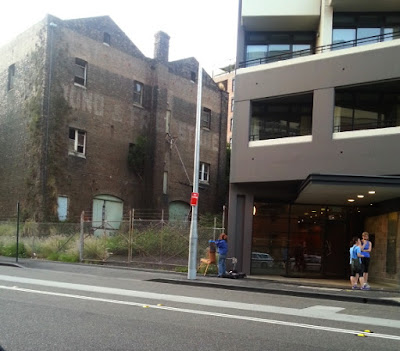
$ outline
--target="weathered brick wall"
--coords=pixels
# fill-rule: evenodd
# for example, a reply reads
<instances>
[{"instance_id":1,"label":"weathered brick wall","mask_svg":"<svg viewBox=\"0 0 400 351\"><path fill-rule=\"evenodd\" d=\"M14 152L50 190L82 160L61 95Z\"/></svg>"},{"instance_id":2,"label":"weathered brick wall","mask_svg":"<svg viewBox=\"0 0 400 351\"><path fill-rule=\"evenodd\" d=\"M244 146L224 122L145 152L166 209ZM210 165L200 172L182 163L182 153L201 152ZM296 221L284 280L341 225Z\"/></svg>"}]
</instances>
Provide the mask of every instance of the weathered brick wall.
<instances>
[{"instance_id":1,"label":"weathered brick wall","mask_svg":"<svg viewBox=\"0 0 400 351\"><path fill-rule=\"evenodd\" d=\"M151 117L151 106L140 107L133 105L133 83L136 79L147 86L151 86L151 69L147 59L131 55L119 48L127 46L125 36L112 35L116 29L107 27L107 20L103 27L96 24L91 28L86 28L83 34L64 28L57 43L60 52L67 48L62 59L66 64L60 64L57 81L62 81L64 97L71 109L65 124L64 139L68 141L68 128L71 127L86 131L87 135L86 159L68 154L67 147L62 157L65 166L63 176L58 182L58 194L68 194L70 201L70 216L78 216L81 210L91 211L93 196L104 194L113 195L123 200L126 210L133 207L142 207L146 193L151 187L144 177L140 177L128 168L129 143L135 143L139 136L148 134L148 128ZM87 88L73 84L75 60L76 56L88 62ZM111 46L102 45L103 31L111 32Z\"/></svg>"},{"instance_id":2,"label":"weathered brick wall","mask_svg":"<svg viewBox=\"0 0 400 351\"><path fill-rule=\"evenodd\" d=\"M198 65L196 61L190 59L177 61L172 63L173 68L168 73L161 66L157 72L159 91L159 114L157 118L158 126L157 148L155 153L156 161L155 170L162 169L168 172L169 183L168 188L168 201L181 201L189 203L192 190L196 116L197 94L197 82L192 82L190 72L198 72ZM227 95L219 90L209 76L204 72L203 77L202 106L211 110L211 126L209 130L203 128L201 132L200 151L200 162L210 163L210 184L199 184L199 211L204 212L222 211L224 200L222 193L223 189L223 176L225 171ZM166 141L165 124L165 116L167 108L171 111L170 131ZM161 194L162 188L162 172L157 172L155 184L156 194ZM160 195L157 203L161 203Z\"/></svg>"},{"instance_id":3,"label":"weathered brick wall","mask_svg":"<svg viewBox=\"0 0 400 351\"><path fill-rule=\"evenodd\" d=\"M40 208L42 203L40 195L41 179L41 153L42 141L40 133L42 126L42 115L41 96L43 96L43 88L45 56L43 45L46 38L45 21L42 21L7 44L0 49L1 58L0 63L0 205L0 217L14 216L16 212L16 203L20 201L22 210L25 211L27 207L27 193L30 197L30 202L35 204L35 208ZM10 65L15 65L14 87L8 91L8 69Z\"/></svg>"},{"instance_id":4,"label":"weathered brick wall","mask_svg":"<svg viewBox=\"0 0 400 351\"><path fill-rule=\"evenodd\" d=\"M77 220L82 210L91 213L94 196L105 194L114 196L123 200L125 212L132 208L168 208L168 202L178 200L189 202L191 190L175 148L166 142L165 125L166 110L171 110L170 135L174 136L191 181L193 177L194 137L197 84L191 82L191 71L197 72L197 62L191 59L169 64L146 58L140 52L108 17L86 20L63 21L50 16L40 26L33 29L4 49L5 57L0 70L1 98L0 129L0 192L11 195L0 199L0 214L20 199L26 202L29 218L44 205L45 211L40 215L48 221L57 217L57 196L67 196L69 201L69 220ZM212 211L220 207L223 175L225 171L225 144L227 97L206 74L204 75L203 105L212 111L211 129L202 131L201 154L200 160L211 164L211 184L200 190L202 210ZM139 137L146 137L148 144L144 173L138 174L128 167L129 144L136 144ZM75 128L86 132L86 158L68 154L69 128ZM75 57L88 62L87 87L74 85ZM8 77L8 65L17 63L16 90L7 94L5 87ZM135 80L145 84L143 106L133 105L133 84ZM169 172L168 196L162 195L163 171ZM22 108L27 100L32 102L28 120ZM111 45L103 45L104 31L110 34ZM37 116L33 113L38 105L41 115ZM47 27L46 21L56 24Z\"/></svg>"}]
</instances>

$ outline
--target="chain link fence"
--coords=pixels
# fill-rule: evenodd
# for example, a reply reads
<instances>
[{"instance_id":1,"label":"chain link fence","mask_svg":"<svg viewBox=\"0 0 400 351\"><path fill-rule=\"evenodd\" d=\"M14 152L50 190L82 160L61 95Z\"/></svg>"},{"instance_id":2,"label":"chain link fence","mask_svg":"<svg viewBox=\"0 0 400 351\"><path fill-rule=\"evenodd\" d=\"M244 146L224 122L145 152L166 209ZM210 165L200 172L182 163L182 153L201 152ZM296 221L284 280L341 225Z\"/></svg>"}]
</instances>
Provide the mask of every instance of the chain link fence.
<instances>
[{"instance_id":1,"label":"chain link fence","mask_svg":"<svg viewBox=\"0 0 400 351\"><path fill-rule=\"evenodd\" d=\"M189 249L190 221L165 221L163 212L131 210L123 216L122 220L115 221L97 220L92 218L91 212L83 211L80 220L75 222L41 223L27 221L18 224L17 218L5 219L0 217L0 255L5 256L69 262L82 262L106 265L114 265L141 268L147 268L180 271L187 271ZM198 230L197 260L206 257L209 239L216 239L225 229L216 225L217 221L214 217L214 225L210 226L199 223Z\"/></svg>"}]
</instances>

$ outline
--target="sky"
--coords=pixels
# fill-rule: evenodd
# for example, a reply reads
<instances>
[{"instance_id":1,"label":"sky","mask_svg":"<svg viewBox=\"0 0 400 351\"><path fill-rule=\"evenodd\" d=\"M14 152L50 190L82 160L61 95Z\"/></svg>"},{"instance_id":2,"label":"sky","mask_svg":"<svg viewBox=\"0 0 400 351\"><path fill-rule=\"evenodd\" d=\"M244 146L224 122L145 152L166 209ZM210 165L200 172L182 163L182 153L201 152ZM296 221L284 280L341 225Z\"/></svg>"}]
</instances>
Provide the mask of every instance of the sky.
<instances>
[{"instance_id":1,"label":"sky","mask_svg":"<svg viewBox=\"0 0 400 351\"><path fill-rule=\"evenodd\" d=\"M155 33L161 30L167 33L170 37L169 61L190 57L195 57L211 76L217 74L218 68L234 62L236 50L238 0L113 0L109 1L95 0L11 0L3 4L0 16L0 47L50 14L64 20L108 15L143 53L148 57L153 58Z\"/></svg>"}]
</instances>

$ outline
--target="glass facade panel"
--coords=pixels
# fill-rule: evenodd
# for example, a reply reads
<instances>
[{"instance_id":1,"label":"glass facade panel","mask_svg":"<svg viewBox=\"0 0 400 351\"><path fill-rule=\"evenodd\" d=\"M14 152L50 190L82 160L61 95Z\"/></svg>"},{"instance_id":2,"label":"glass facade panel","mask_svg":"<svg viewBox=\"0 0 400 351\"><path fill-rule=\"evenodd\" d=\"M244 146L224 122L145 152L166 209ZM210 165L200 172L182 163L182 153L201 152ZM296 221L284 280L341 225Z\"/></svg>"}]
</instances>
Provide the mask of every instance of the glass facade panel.
<instances>
[{"instance_id":1,"label":"glass facade panel","mask_svg":"<svg viewBox=\"0 0 400 351\"><path fill-rule=\"evenodd\" d=\"M259 101L255 101L251 102L252 108L251 126L249 140L263 140L306 135L311 135L312 125L312 113L313 93L307 93L305 94L277 98L267 99Z\"/></svg>"},{"instance_id":2,"label":"glass facade panel","mask_svg":"<svg viewBox=\"0 0 400 351\"><path fill-rule=\"evenodd\" d=\"M273 61L292 58L291 53L302 50L308 50L301 54L308 55L313 53L313 47L315 43L315 33L311 32L248 32L246 35L246 61L255 60L254 62L246 62L246 66L250 66ZM275 59L270 59L275 57Z\"/></svg>"},{"instance_id":3,"label":"glass facade panel","mask_svg":"<svg viewBox=\"0 0 400 351\"><path fill-rule=\"evenodd\" d=\"M354 29L333 29L333 38L332 43L335 44L342 44L344 45L340 45L340 48L350 47L355 46L353 42L356 38L356 30ZM345 43L349 41L351 42L349 43Z\"/></svg>"},{"instance_id":4,"label":"glass facade panel","mask_svg":"<svg viewBox=\"0 0 400 351\"><path fill-rule=\"evenodd\" d=\"M349 40L358 40L353 44L356 46L390 40L396 37L400 37L400 13L394 13L362 14L352 13L335 13L333 21L333 44L337 44L334 49L349 47L353 45L347 44L342 46L339 44ZM382 36L378 38L372 38L376 36Z\"/></svg>"},{"instance_id":5,"label":"glass facade panel","mask_svg":"<svg viewBox=\"0 0 400 351\"><path fill-rule=\"evenodd\" d=\"M337 88L335 92L334 132L340 132L352 130L358 130L382 128L400 126L400 80L364 85L346 88Z\"/></svg>"},{"instance_id":6,"label":"glass facade panel","mask_svg":"<svg viewBox=\"0 0 400 351\"><path fill-rule=\"evenodd\" d=\"M294 44L292 48L293 52L302 51L306 50L311 51L311 45L305 44ZM307 53L309 54L312 52Z\"/></svg>"},{"instance_id":7,"label":"glass facade panel","mask_svg":"<svg viewBox=\"0 0 400 351\"><path fill-rule=\"evenodd\" d=\"M393 32L394 32L393 28L384 28L384 36L383 41L388 41L393 40Z\"/></svg>"},{"instance_id":8,"label":"glass facade panel","mask_svg":"<svg viewBox=\"0 0 400 351\"><path fill-rule=\"evenodd\" d=\"M260 59L265 58L267 55L268 49L267 45L249 45L247 46L246 55L246 61Z\"/></svg>"},{"instance_id":9,"label":"glass facade panel","mask_svg":"<svg viewBox=\"0 0 400 351\"><path fill-rule=\"evenodd\" d=\"M345 275L345 267L348 262L348 256L343 254L348 248L346 222L349 218L347 209L343 207L331 207L319 205L296 205L256 202L254 205L251 265L251 275L280 274L316 276L326 273L340 275Z\"/></svg>"},{"instance_id":10,"label":"glass facade panel","mask_svg":"<svg viewBox=\"0 0 400 351\"><path fill-rule=\"evenodd\" d=\"M358 28L357 31L357 41L358 39L357 46L358 46L375 42L379 42L380 40L379 36L381 33L381 29L379 28ZM371 38L367 40L369 41L364 41L362 40L363 38L372 37L372 36L376 36L378 38Z\"/></svg>"},{"instance_id":11,"label":"glass facade panel","mask_svg":"<svg viewBox=\"0 0 400 351\"><path fill-rule=\"evenodd\" d=\"M290 45L286 44L270 44L269 47L268 53L268 57L270 57L287 54L291 53L291 50Z\"/></svg>"},{"instance_id":12,"label":"glass facade panel","mask_svg":"<svg viewBox=\"0 0 400 351\"><path fill-rule=\"evenodd\" d=\"M379 115L377 112L367 111L368 110L355 109L354 112L354 125L353 129L355 130L368 129L373 129L377 128Z\"/></svg>"}]
</instances>

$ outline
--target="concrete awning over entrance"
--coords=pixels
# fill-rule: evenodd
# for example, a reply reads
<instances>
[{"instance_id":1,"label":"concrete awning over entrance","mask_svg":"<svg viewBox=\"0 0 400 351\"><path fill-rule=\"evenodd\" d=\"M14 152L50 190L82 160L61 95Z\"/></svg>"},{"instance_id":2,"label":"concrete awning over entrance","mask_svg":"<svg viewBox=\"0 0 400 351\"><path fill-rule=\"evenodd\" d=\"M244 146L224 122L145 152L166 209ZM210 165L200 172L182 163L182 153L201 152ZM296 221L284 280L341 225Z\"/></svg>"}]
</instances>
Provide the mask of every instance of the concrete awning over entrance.
<instances>
[{"instance_id":1,"label":"concrete awning over entrance","mask_svg":"<svg viewBox=\"0 0 400 351\"><path fill-rule=\"evenodd\" d=\"M388 176L341 175L310 174L301 186L295 203L302 204L322 204L342 206L353 204L356 206L367 206L381 202L391 200L396 198L400 198L400 177Z\"/></svg>"}]
</instances>

